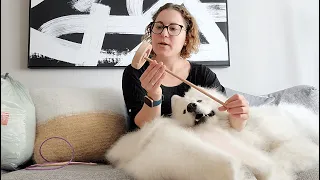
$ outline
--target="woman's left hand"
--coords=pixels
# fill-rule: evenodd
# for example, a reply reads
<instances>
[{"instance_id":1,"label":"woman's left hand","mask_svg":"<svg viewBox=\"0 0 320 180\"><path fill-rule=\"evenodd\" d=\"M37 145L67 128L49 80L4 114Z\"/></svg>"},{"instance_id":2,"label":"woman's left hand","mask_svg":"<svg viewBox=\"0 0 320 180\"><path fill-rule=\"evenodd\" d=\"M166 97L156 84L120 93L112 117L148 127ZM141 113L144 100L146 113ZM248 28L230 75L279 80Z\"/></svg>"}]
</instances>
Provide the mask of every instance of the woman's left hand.
<instances>
[{"instance_id":1,"label":"woman's left hand","mask_svg":"<svg viewBox=\"0 0 320 180\"><path fill-rule=\"evenodd\" d=\"M241 95L237 94L235 94L226 101L225 104L226 107L223 106L219 107L219 110L222 111L227 111L229 114L229 119L231 123L231 126L237 130L241 131L244 127L246 123L246 121L249 117L249 104L247 100Z\"/></svg>"}]
</instances>

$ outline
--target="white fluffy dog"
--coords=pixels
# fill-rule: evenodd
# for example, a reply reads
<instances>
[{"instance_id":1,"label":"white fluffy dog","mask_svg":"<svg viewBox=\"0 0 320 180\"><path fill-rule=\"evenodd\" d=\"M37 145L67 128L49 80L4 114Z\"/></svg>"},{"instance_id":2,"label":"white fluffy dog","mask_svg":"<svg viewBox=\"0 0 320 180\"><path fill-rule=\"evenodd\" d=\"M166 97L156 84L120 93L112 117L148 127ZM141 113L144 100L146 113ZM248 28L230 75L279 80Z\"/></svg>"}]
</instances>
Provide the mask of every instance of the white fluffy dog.
<instances>
[{"instance_id":1,"label":"white fluffy dog","mask_svg":"<svg viewBox=\"0 0 320 180\"><path fill-rule=\"evenodd\" d=\"M319 125L318 116L303 107L292 105L250 107L250 116L244 129L239 132L231 128L228 119L228 112L219 112L218 107L221 105L192 88L182 97L172 96L172 118L160 117L145 125L138 131L127 134L120 138L106 154L107 160L116 167L124 170L135 178L143 180L169 179L180 180L194 180L198 179L207 180L211 179L228 180L247 179L251 178L261 180L270 179L295 179L294 173L312 168L319 162ZM205 89L224 102L227 98L213 89ZM249 172L255 176L248 176Z\"/></svg>"}]
</instances>

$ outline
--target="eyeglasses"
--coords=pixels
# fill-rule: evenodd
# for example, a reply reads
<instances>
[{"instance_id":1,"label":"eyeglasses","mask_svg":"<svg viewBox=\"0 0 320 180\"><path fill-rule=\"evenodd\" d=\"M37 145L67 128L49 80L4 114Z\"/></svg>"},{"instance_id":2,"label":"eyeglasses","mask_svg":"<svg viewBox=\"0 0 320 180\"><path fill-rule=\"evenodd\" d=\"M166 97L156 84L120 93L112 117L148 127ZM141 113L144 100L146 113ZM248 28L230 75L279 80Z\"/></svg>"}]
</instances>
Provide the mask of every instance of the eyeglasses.
<instances>
[{"instance_id":1,"label":"eyeglasses","mask_svg":"<svg viewBox=\"0 0 320 180\"><path fill-rule=\"evenodd\" d=\"M183 26L178 24L171 24L167 26L164 26L164 24L160 22L152 22L151 25L151 31L155 34L161 34L164 29L167 28L168 33L172 36L176 36L180 34L182 29L183 29Z\"/></svg>"}]
</instances>

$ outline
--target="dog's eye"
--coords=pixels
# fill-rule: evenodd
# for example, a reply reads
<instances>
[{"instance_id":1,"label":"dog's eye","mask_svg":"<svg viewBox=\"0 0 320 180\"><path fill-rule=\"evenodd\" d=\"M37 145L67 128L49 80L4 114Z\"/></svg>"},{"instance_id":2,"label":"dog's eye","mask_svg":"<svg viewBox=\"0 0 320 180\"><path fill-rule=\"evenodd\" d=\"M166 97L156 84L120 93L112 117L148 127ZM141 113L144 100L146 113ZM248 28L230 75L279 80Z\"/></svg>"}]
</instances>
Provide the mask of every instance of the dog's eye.
<instances>
[{"instance_id":1,"label":"dog's eye","mask_svg":"<svg viewBox=\"0 0 320 180\"><path fill-rule=\"evenodd\" d=\"M203 101L201 100L197 100L198 103L201 103Z\"/></svg>"},{"instance_id":2,"label":"dog's eye","mask_svg":"<svg viewBox=\"0 0 320 180\"><path fill-rule=\"evenodd\" d=\"M184 110L183 113L184 115L186 112L186 110Z\"/></svg>"}]
</instances>

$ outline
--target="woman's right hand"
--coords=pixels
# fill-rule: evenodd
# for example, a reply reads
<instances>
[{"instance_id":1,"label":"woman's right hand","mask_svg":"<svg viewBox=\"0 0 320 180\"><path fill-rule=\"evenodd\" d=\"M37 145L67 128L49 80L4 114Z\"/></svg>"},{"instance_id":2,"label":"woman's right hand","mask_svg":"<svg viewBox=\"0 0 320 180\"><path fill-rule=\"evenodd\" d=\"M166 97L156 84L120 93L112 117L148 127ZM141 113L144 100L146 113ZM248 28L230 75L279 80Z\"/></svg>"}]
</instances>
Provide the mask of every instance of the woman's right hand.
<instances>
[{"instance_id":1,"label":"woman's right hand","mask_svg":"<svg viewBox=\"0 0 320 180\"><path fill-rule=\"evenodd\" d=\"M162 84L162 80L163 80L166 74L165 69L166 68L163 64L162 62L158 63L154 60L153 60L145 71L141 76L140 79L141 85L147 92L149 97L150 97L154 100L160 100L162 96L162 90L160 86Z\"/></svg>"}]
</instances>

